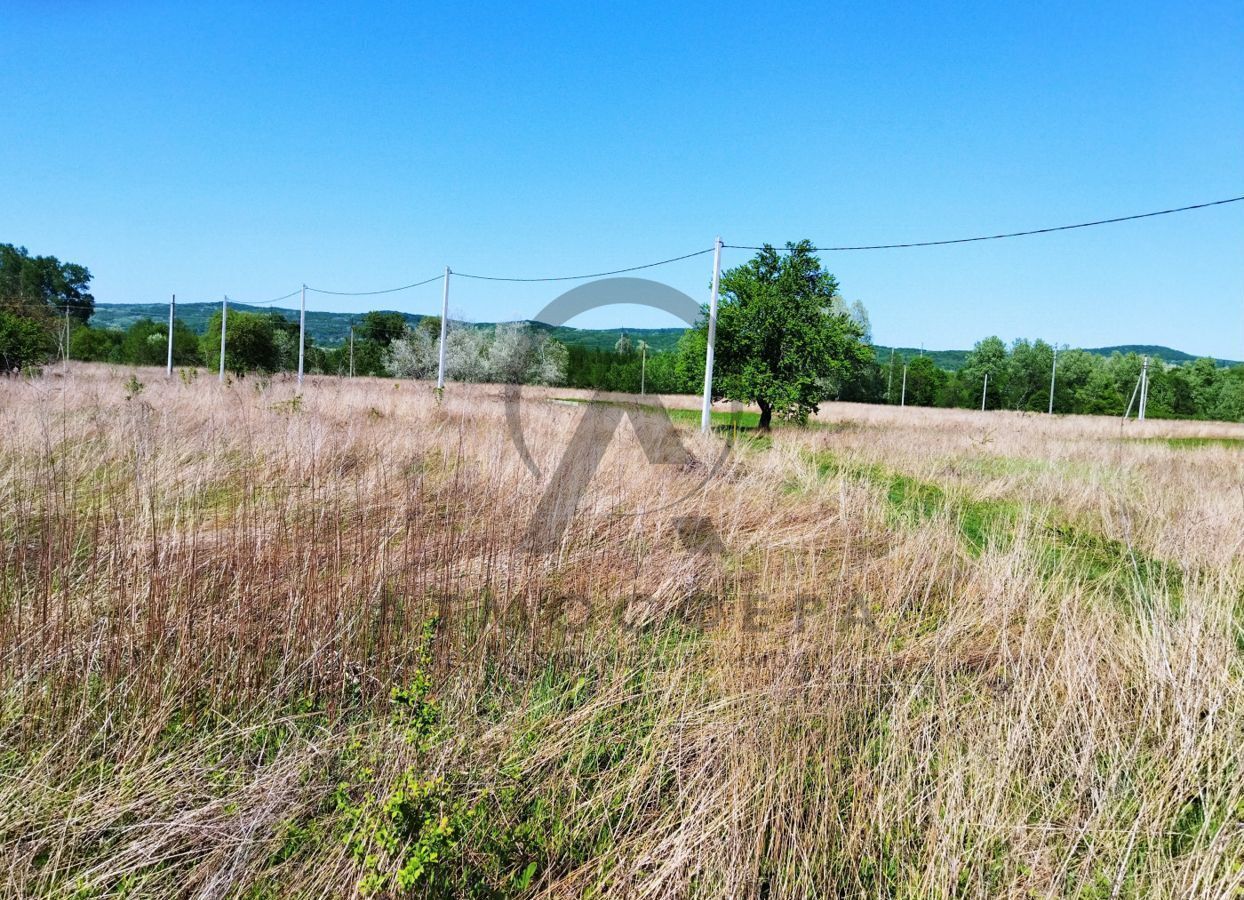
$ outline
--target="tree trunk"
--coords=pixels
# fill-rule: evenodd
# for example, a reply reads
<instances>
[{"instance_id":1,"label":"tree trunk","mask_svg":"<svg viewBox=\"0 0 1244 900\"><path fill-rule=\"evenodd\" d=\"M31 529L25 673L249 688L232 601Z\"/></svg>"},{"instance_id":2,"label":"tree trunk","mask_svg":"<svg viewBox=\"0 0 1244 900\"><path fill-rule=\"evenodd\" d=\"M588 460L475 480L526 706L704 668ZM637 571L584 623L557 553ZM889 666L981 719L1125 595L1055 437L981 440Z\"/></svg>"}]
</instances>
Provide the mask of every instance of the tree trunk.
<instances>
[{"instance_id":1,"label":"tree trunk","mask_svg":"<svg viewBox=\"0 0 1244 900\"><path fill-rule=\"evenodd\" d=\"M762 431L769 431L771 427L772 411L772 406L763 400L757 401L761 411L758 425L758 429Z\"/></svg>"}]
</instances>

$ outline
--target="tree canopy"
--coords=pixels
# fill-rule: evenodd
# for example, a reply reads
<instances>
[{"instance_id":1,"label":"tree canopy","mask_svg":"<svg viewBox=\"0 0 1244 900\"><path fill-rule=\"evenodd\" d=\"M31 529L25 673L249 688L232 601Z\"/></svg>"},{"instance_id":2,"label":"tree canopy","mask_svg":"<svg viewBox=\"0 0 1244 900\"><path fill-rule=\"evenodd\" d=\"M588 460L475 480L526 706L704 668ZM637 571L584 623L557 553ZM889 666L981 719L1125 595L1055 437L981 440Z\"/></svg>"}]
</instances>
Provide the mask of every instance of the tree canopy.
<instances>
[{"instance_id":1,"label":"tree canopy","mask_svg":"<svg viewBox=\"0 0 1244 900\"><path fill-rule=\"evenodd\" d=\"M63 263L53 256L31 256L26 248L8 244L0 244L0 372L11 372L41 365L64 345L61 318L66 310L71 318L82 323L89 319L94 307L94 299L88 290L91 277L86 267L72 263Z\"/></svg>"},{"instance_id":2,"label":"tree canopy","mask_svg":"<svg viewBox=\"0 0 1244 900\"><path fill-rule=\"evenodd\" d=\"M773 415L801 423L819 409L819 404L835 397L860 366L872 361L872 349L864 342L865 328L850 315L842 301L837 280L822 265L809 242L788 243L782 254L768 244L749 261L722 274L717 324L713 391L715 399L723 398L759 405L761 429L769 429ZM689 340L686 345L692 352L703 344L702 340ZM706 314L694 331L707 332Z\"/></svg>"},{"instance_id":3,"label":"tree canopy","mask_svg":"<svg viewBox=\"0 0 1244 900\"><path fill-rule=\"evenodd\" d=\"M87 268L79 264L63 262L53 256L31 256L26 248L8 244L0 244L0 301L12 311L16 307L29 315L37 308L50 314L61 313L67 308L71 317L82 323L89 319L94 309L94 298L89 291L91 276Z\"/></svg>"}]
</instances>

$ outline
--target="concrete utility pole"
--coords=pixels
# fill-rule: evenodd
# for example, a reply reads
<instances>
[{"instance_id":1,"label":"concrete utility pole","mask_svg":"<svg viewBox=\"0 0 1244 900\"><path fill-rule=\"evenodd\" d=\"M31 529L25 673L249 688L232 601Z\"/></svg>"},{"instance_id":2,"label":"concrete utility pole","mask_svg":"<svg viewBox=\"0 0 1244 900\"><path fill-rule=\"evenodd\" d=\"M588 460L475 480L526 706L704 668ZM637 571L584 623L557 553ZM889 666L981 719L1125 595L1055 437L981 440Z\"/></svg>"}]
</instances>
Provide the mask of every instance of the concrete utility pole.
<instances>
[{"instance_id":1,"label":"concrete utility pole","mask_svg":"<svg viewBox=\"0 0 1244 900\"><path fill-rule=\"evenodd\" d=\"M646 371L646 357L647 343L642 340L639 343L641 351L641 396L645 395Z\"/></svg>"},{"instance_id":2,"label":"concrete utility pole","mask_svg":"<svg viewBox=\"0 0 1244 900\"><path fill-rule=\"evenodd\" d=\"M1049 414L1053 414L1054 408L1055 383L1057 368L1057 363L1058 349L1056 344L1053 349L1053 361L1049 397Z\"/></svg>"},{"instance_id":3,"label":"concrete utility pole","mask_svg":"<svg viewBox=\"0 0 1244 900\"><path fill-rule=\"evenodd\" d=\"M1123 421L1126 421L1130 416L1131 411L1139 394L1143 377L1143 375L1139 376L1128 404L1123 417Z\"/></svg>"},{"instance_id":4,"label":"concrete utility pole","mask_svg":"<svg viewBox=\"0 0 1244 900\"><path fill-rule=\"evenodd\" d=\"M901 396L901 406L905 408L905 401L907 377L907 365L904 363Z\"/></svg>"},{"instance_id":5,"label":"concrete utility pole","mask_svg":"<svg viewBox=\"0 0 1244 900\"><path fill-rule=\"evenodd\" d=\"M702 409L701 432L709 433L711 425L711 407L715 338L717 318L720 271L720 257L722 246L722 241L719 235L714 242L714 257L707 339L704 388Z\"/></svg>"},{"instance_id":6,"label":"concrete utility pole","mask_svg":"<svg viewBox=\"0 0 1244 900\"><path fill-rule=\"evenodd\" d=\"M69 307L67 303L64 308L65 312L64 340L63 343L63 369L67 374L68 368L68 359L70 332Z\"/></svg>"},{"instance_id":7,"label":"concrete utility pole","mask_svg":"<svg viewBox=\"0 0 1244 900\"><path fill-rule=\"evenodd\" d=\"M354 326L351 322L349 333L349 375L352 379L355 373L354 364Z\"/></svg>"},{"instance_id":8,"label":"concrete utility pole","mask_svg":"<svg viewBox=\"0 0 1244 900\"><path fill-rule=\"evenodd\" d=\"M223 297L222 306L222 317L219 367L219 380L223 385L225 378L226 329L227 315L227 304L228 300L227 295Z\"/></svg>"},{"instance_id":9,"label":"concrete utility pole","mask_svg":"<svg viewBox=\"0 0 1244 900\"><path fill-rule=\"evenodd\" d=\"M981 411L985 411L988 380L989 374L986 370L984 378L984 384L982 392Z\"/></svg>"},{"instance_id":10,"label":"concrete utility pole","mask_svg":"<svg viewBox=\"0 0 1244 900\"><path fill-rule=\"evenodd\" d=\"M303 384L304 372L305 346L305 324L306 302L306 285L304 284L301 290L301 295L299 343L299 348L297 382L300 388Z\"/></svg>"},{"instance_id":11,"label":"concrete utility pole","mask_svg":"<svg viewBox=\"0 0 1244 900\"><path fill-rule=\"evenodd\" d=\"M888 369L888 375L886 399L887 403L892 404L892 392L893 370L894 357L895 353L893 347L891 350L890 361Z\"/></svg>"},{"instance_id":12,"label":"concrete utility pole","mask_svg":"<svg viewBox=\"0 0 1244 900\"><path fill-rule=\"evenodd\" d=\"M1143 422L1146 418L1148 390L1149 386L1148 372L1149 364L1149 357L1145 356L1143 360L1140 385L1140 396L1138 412L1138 420Z\"/></svg>"},{"instance_id":13,"label":"concrete utility pole","mask_svg":"<svg viewBox=\"0 0 1244 900\"><path fill-rule=\"evenodd\" d=\"M171 296L168 328L167 355L167 374L170 378L173 373L173 353L174 347L173 340L173 336L175 316L175 294Z\"/></svg>"},{"instance_id":14,"label":"concrete utility pole","mask_svg":"<svg viewBox=\"0 0 1244 900\"><path fill-rule=\"evenodd\" d=\"M440 328L440 336L437 387L438 390L443 390L445 383L445 378L447 343L448 305L449 288L451 269L446 265L444 275L443 295Z\"/></svg>"}]
</instances>

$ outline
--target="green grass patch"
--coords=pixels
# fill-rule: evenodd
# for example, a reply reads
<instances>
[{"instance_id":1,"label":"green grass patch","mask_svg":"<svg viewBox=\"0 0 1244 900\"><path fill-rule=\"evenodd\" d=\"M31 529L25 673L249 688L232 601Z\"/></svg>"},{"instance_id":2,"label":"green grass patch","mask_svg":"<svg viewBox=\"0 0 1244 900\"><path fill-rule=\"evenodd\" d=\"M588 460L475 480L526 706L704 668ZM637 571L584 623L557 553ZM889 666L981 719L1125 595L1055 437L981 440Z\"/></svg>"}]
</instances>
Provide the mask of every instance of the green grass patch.
<instances>
[{"instance_id":1,"label":"green grass patch","mask_svg":"<svg viewBox=\"0 0 1244 900\"><path fill-rule=\"evenodd\" d=\"M960 535L970 553L977 556L993 543L1007 544L1012 538L1020 509L1019 503L1002 500L982 500L951 492L939 485L890 470L877 464L863 464L847 462L823 450L814 456L819 476L840 474L881 486L891 522L900 524L915 525L943 514L951 516L957 521Z\"/></svg>"},{"instance_id":2,"label":"green grass patch","mask_svg":"<svg viewBox=\"0 0 1244 900\"><path fill-rule=\"evenodd\" d=\"M1154 438L1139 438L1131 439L1134 443L1155 444L1162 444L1174 449L1191 450L1220 447L1231 449L1244 450L1244 438L1226 437L1156 437Z\"/></svg>"},{"instance_id":3,"label":"green grass patch","mask_svg":"<svg viewBox=\"0 0 1244 900\"><path fill-rule=\"evenodd\" d=\"M562 397L553 398L556 402L629 408L648 413L658 414L664 412L672 422L680 424L699 425L701 421L701 411L634 402ZM735 411L710 411L711 426L715 429L742 429L753 430L757 428L759 423L759 413L743 410Z\"/></svg>"},{"instance_id":4,"label":"green grass patch","mask_svg":"<svg viewBox=\"0 0 1244 900\"><path fill-rule=\"evenodd\" d=\"M768 449L772 444L771 436L758 430L759 413L737 409L737 411L711 411L710 416L712 430L743 446L758 450ZM594 404L633 409L647 414L658 415L665 414L673 425L698 427L701 421L701 411L665 407L655 405L617 401L570 398L553 398L557 402L584 404Z\"/></svg>"},{"instance_id":5,"label":"green grass patch","mask_svg":"<svg viewBox=\"0 0 1244 900\"><path fill-rule=\"evenodd\" d=\"M1137 614L1164 607L1177 616L1182 608L1184 573L1176 564L1146 556L1125 543L1058 519L1056 510L1041 510L1042 526L1037 542L1043 577L1047 579L1059 578L1090 585ZM843 475L882 487L890 523L913 526L945 514L956 521L960 538L969 554L979 556L988 546L1006 547L1013 539L1023 507L1018 501L977 498L873 464L852 463L825 451L814 454L818 476Z\"/></svg>"}]
</instances>

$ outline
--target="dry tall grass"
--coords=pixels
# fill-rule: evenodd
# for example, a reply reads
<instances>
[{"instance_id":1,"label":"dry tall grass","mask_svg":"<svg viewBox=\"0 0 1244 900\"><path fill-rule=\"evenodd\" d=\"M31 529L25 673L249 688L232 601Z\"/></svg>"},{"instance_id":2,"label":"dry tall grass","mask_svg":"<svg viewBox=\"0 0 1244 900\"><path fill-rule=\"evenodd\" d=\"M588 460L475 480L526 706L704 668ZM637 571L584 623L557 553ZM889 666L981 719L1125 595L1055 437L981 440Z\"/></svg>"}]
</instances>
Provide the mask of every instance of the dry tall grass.
<instances>
[{"instance_id":1,"label":"dry tall grass","mask_svg":"<svg viewBox=\"0 0 1244 900\"><path fill-rule=\"evenodd\" d=\"M359 890L454 896L647 897L1230 896L1244 884L1244 707L1241 694L1244 444L1180 445L1135 437L1244 436L1238 427L829 406L810 429L778 429L770 441L741 438L721 471L692 499L646 513L698 484L704 467L649 466L628 425L622 425L559 548L536 553L524 537L541 489L512 449L497 388L452 385L439 407L425 384L311 379L300 400L289 382L170 380L99 367L79 366L34 381L0 381L0 883L8 896L349 896ZM546 401L564 391L531 391L522 408L528 442L543 473L554 469L582 409ZM679 435L700 460L715 457L723 436ZM710 521L720 543L687 532L692 517Z\"/></svg>"}]
</instances>

